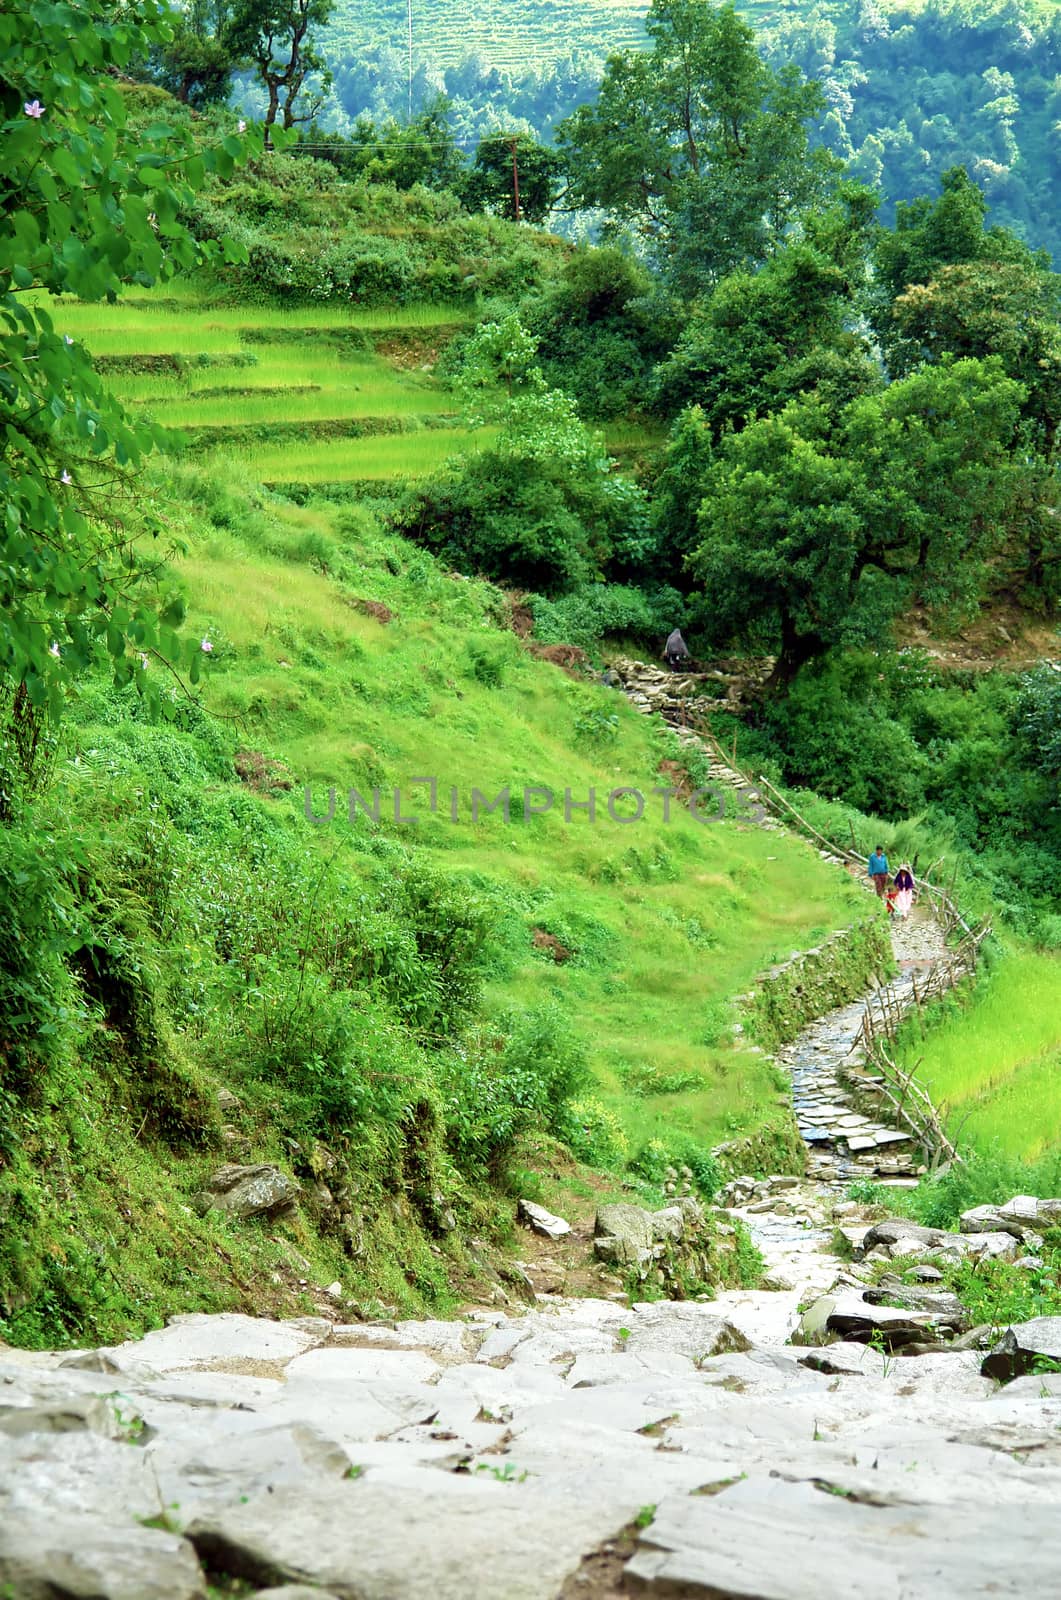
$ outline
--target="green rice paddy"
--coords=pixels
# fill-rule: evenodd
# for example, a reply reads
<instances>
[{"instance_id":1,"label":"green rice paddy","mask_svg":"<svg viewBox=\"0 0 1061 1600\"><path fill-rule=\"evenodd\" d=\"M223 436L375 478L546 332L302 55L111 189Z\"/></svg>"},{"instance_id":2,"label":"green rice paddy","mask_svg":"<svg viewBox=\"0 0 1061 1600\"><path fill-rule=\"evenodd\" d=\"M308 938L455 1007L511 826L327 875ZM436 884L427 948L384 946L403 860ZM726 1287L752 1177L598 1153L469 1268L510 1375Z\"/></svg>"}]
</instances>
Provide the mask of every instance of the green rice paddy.
<instances>
[{"instance_id":1,"label":"green rice paddy","mask_svg":"<svg viewBox=\"0 0 1061 1600\"><path fill-rule=\"evenodd\" d=\"M997 1145L1006 1155L1031 1161L1061 1144L1061 960L1055 954L1025 950L1002 955L980 976L974 988L957 991L953 1002L935 1013L923 1038L910 1029L904 1040L902 1060L909 1067L920 1061L916 1076L944 1112L951 1132L985 1150Z\"/></svg>"}]
</instances>

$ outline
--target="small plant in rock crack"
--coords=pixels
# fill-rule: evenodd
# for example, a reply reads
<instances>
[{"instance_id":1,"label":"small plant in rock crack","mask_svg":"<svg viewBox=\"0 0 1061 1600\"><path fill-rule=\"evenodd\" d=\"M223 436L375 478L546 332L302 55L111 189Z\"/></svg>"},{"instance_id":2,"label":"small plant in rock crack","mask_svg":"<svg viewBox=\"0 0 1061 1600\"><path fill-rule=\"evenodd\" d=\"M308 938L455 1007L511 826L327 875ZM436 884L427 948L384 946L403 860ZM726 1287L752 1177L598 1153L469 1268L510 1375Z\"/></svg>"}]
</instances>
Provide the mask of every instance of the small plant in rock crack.
<instances>
[{"instance_id":1,"label":"small plant in rock crack","mask_svg":"<svg viewBox=\"0 0 1061 1600\"><path fill-rule=\"evenodd\" d=\"M634 1520L634 1526L639 1529L645 1529L652 1523L655 1517L657 1507L656 1504L648 1504L641 1508Z\"/></svg>"},{"instance_id":2,"label":"small plant in rock crack","mask_svg":"<svg viewBox=\"0 0 1061 1600\"><path fill-rule=\"evenodd\" d=\"M133 1410L125 1411L118 1402L123 1401L131 1405L127 1397L116 1391L104 1397L110 1401L117 1427L121 1437L125 1442L134 1443L140 1442L145 1432L146 1425L143 1417Z\"/></svg>"},{"instance_id":3,"label":"small plant in rock crack","mask_svg":"<svg viewBox=\"0 0 1061 1600\"><path fill-rule=\"evenodd\" d=\"M617 1331L616 1336L619 1341L619 1348L624 1351L627 1347L627 1342L631 1335L631 1329L624 1327L620 1327Z\"/></svg>"},{"instance_id":4,"label":"small plant in rock crack","mask_svg":"<svg viewBox=\"0 0 1061 1600\"><path fill-rule=\"evenodd\" d=\"M869 1340L869 1344L882 1358L882 1377L887 1378L895 1363L895 1359L890 1353L885 1343L882 1330L878 1328L873 1330Z\"/></svg>"},{"instance_id":5,"label":"small plant in rock crack","mask_svg":"<svg viewBox=\"0 0 1061 1600\"><path fill-rule=\"evenodd\" d=\"M489 1472L496 1481L503 1483L523 1483L529 1478L530 1474L529 1470L519 1471L513 1463L506 1463L501 1466L494 1466L488 1463L478 1463L474 1469L476 1473Z\"/></svg>"}]
</instances>

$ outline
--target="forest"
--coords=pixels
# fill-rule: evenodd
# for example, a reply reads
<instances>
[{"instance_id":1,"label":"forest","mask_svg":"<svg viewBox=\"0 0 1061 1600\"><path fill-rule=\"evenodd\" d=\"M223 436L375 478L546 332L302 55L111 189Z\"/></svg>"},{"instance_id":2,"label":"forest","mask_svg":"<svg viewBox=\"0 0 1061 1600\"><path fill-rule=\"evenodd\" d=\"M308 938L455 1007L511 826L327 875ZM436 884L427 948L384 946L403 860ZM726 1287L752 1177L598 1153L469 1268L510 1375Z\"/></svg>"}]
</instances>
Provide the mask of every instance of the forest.
<instances>
[{"instance_id":1,"label":"forest","mask_svg":"<svg viewBox=\"0 0 1061 1600\"><path fill-rule=\"evenodd\" d=\"M832 834L945 864L968 915L995 919L996 1000L1011 958L1040 999L1058 988L1061 732L1059 451L1061 282L1049 264L1042 152L1029 216L1002 221L973 152L889 195L857 119L838 138L834 95L728 4L653 0L644 41L610 54L595 88L539 138L484 138L466 160L446 106L326 134L315 102L328 14L318 9L281 62L258 0L196 34L148 0L72 39L68 7L30 0L28 27L1 16L5 209L0 230L3 329L0 582L0 1336L27 1343L121 1336L178 1309L244 1305L253 1276L275 1311L298 1308L309 1271L409 1312L452 1305L459 1278L503 1269L513 1201L561 1170L657 1201L676 1162L706 1198L718 1191L718 1146L734 1139L767 1172L797 1159L795 1127L743 1000L760 972L854 924L850 993L874 974L880 928L808 846L746 828L565 826L563 816L402 826L353 814L342 830L309 827L302 792L440 781L468 790L704 779L696 759L601 682L610 660L633 651L654 660L676 626L698 660L761 664L762 688L711 731ZM315 1199L311 1226L248 1235L192 1203L221 1152L288 1162ZM1058 1150L1024 1119L994 1151L989 1081L980 1138L998 1187L1029 1188ZM259 53L263 121L202 89ZM548 230L559 197L594 225L592 244Z\"/></svg>"}]
</instances>

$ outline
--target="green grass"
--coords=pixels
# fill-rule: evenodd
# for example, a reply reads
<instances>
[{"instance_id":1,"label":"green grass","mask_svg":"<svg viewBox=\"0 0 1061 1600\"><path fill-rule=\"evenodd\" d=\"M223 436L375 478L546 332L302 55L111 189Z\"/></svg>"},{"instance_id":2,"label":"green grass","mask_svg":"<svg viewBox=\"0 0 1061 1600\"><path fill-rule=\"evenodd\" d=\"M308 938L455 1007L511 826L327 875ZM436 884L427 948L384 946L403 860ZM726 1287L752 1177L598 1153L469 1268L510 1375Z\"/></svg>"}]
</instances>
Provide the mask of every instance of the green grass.
<instances>
[{"instance_id":1,"label":"green grass","mask_svg":"<svg viewBox=\"0 0 1061 1600\"><path fill-rule=\"evenodd\" d=\"M1024 950L997 957L973 988L938 1013L923 1040L910 1029L904 1041L902 1060L910 1066L921 1057L918 1078L945 1113L952 1132L960 1130L964 1139L985 1150L995 1145L1006 1155L1033 1161L1057 1146L1061 1119L1061 956Z\"/></svg>"},{"instance_id":2,"label":"green grass","mask_svg":"<svg viewBox=\"0 0 1061 1600\"><path fill-rule=\"evenodd\" d=\"M382 435L369 438L328 440L306 444L269 445L241 450L226 448L213 454L213 463L220 468L229 464L238 472L269 484L299 483L322 484L370 480L390 481L425 476L440 469L451 456L478 447L490 436L488 430L450 428L397 435Z\"/></svg>"},{"instance_id":3,"label":"green grass","mask_svg":"<svg viewBox=\"0 0 1061 1600\"><path fill-rule=\"evenodd\" d=\"M443 423L452 401L438 381L354 348L348 357L312 332L345 326L428 327L453 316L442 307L367 315L325 307L289 312L248 306L215 308L184 292L143 299L139 306L57 306L56 324L107 354L173 354L188 364L180 374L121 370L113 378L128 403L176 426L262 426L262 444L216 446L159 481L153 493L188 549L177 570L189 596L189 629L213 643L205 699L247 745L288 762L300 785L401 789L426 772L460 795L461 821L427 818L414 830L423 850L448 872L460 872L505 908L488 1003L495 1012L554 1000L568 1013L589 1050L598 1096L621 1120L632 1152L651 1138L687 1135L705 1143L759 1130L779 1115L770 1067L729 1033L730 997L747 989L758 971L853 918L860 897L807 846L736 823L702 827L679 810L667 825L652 791L666 746L661 731L608 690L576 683L534 659L497 624L497 592L447 575L423 551L383 534L365 509L261 498L259 485L401 480L437 470L453 454L488 442L492 430L439 426L358 438L268 439L269 424L381 416ZM531 784L584 799L589 789L631 786L646 792L648 820L632 825L554 814L527 822L465 816L473 786L490 796L507 785L515 798ZM584 735L586 713L600 706L619 715L619 738L598 749ZM370 842L363 822L320 831L354 862ZM573 955L561 966L532 945L535 928L551 934ZM248 336L260 330L302 330L302 338L256 345ZM383 603L394 615L388 627L356 608L358 600ZM649 441L642 429L622 428L613 437L627 447ZM232 363L194 366L199 354L232 356ZM280 804L301 815L301 788Z\"/></svg>"},{"instance_id":4,"label":"green grass","mask_svg":"<svg viewBox=\"0 0 1061 1600\"><path fill-rule=\"evenodd\" d=\"M186 448L210 450L213 461L232 462L238 472L264 483L324 483L415 478L438 470L449 458L493 437L490 430L455 429L456 406L451 392L431 374L398 365L371 351L371 335L430 334L474 315L467 307L428 305L362 310L327 304L292 309L208 303L206 287L179 285L152 294L142 293L116 305L86 304L37 295L50 309L59 329L84 342L95 356L122 363L109 377L114 390L131 409L177 431ZM335 347L329 336L347 329L366 333L368 346ZM304 427L311 436L294 441L269 435L272 428ZM367 424L368 438L332 437L346 423ZM241 430L230 446L217 447L216 429ZM175 358L181 370L142 369L160 358ZM261 430L261 443L247 439L245 430ZM197 429L212 431L197 442Z\"/></svg>"},{"instance_id":5,"label":"green grass","mask_svg":"<svg viewBox=\"0 0 1061 1600\"><path fill-rule=\"evenodd\" d=\"M666 748L662 731L609 690L576 682L529 657L515 638L490 623L494 591L447 575L422 550L379 533L366 513L276 501L240 526L201 533L201 516L184 531L193 546L179 568L191 602L190 628L215 644L206 692L209 706L244 729L243 740L285 760L323 805L329 784L344 798L349 788L383 790L381 831L412 836L440 868L464 875L504 904L504 943L488 993L494 1010L554 1000L571 1016L589 1049L598 1094L621 1118L632 1150L654 1136L686 1132L707 1143L757 1128L777 1113L770 1067L717 1026L731 996L747 989L758 971L853 918L862 898L843 876L824 869L813 848L736 822L701 827L677 807L669 825L651 792ZM443 812L405 830L388 819L392 789L405 793L404 811L422 810L426 791L412 787L417 774L437 777ZM606 794L625 785L648 795L645 821L625 826L607 817ZM586 742L579 721L597 705L619 715L619 738L601 751ZM362 817L353 826L338 817L320 836L356 854L376 829ZM519 821L519 795L530 785L547 786L558 798L552 815ZM472 787L489 797L509 787L513 819L470 815ZM584 801L591 786L598 790L599 818L563 817L563 790ZM573 956L560 966L531 943L535 927L553 935ZM210 505L209 478L180 474L186 505ZM394 615L386 627L351 604L357 598L384 604ZM305 562L312 549L324 555L330 578ZM450 788L458 790L458 822L446 816ZM282 803L301 814L302 789ZM425 433L397 442L406 446L440 437ZM227 476L242 470L224 456ZM646 1093L660 1083L679 1092Z\"/></svg>"}]
</instances>

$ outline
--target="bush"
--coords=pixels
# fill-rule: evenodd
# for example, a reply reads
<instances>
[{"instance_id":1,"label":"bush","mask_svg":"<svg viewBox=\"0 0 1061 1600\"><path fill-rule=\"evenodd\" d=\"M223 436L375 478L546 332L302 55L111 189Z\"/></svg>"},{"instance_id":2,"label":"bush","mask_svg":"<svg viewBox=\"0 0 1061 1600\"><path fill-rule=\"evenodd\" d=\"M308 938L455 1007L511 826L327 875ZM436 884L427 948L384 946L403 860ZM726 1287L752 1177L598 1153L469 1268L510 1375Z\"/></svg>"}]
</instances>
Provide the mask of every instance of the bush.
<instances>
[{"instance_id":1,"label":"bush","mask_svg":"<svg viewBox=\"0 0 1061 1600\"><path fill-rule=\"evenodd\" d=\"M624 584L596 583L577 587L569 593L552 600L536 595L530 597L535 637L546 643L569 643L592 652L604 639L626 639L656 655L668 633L675 627L684 626L686 605L677 591L668 587L645 589Z\"/></svg>"},{"instance_id":2,"label":"bush","mask_svg":"<svg viewBox=\"0 0 1061 1600\"><path fill-rule=\"evenodd\" d=\"M33 1097L47 1073L65 1059L83 1019L83 1006L65 960L81 941L82 920L74 887L80 862L71 840L61 845L53 838L22 827L0 827L0 1015L4 1032L0 1047L0 1141L16 1098Z\"/></svg>"},{"instance_id":3,"label":"bush","mask_svg":"<svg viewBox=\"0 0 1061 1600\"><path fill-rule=\"evenodd\" d=\"M628 1141L618 1117L596 1098L581 1097L568 1103L556 1126L557 1134L580 1160L594 1167L612 1170L622 1165L628 1153Z\"/></svg>"},{"instance_id":4,"label":"bush","mask_svg":"<svg viewBox=\"0 0 1061 1600\"><path fill-rule=\"evenodd\" d=\"M553 1005L546 1005L508 1018L501 1027L508 1030L477 1039L447 1059L442 1069L446 1084L445 1117L448 1141L458 1159L473 1169L485 1162L495 1168L524 1132L537 1125L561 1138L565 1137L567 1103L585 1084L588 1077L584 1051L562 1012Z\"/></svg>"}]
</instances>

